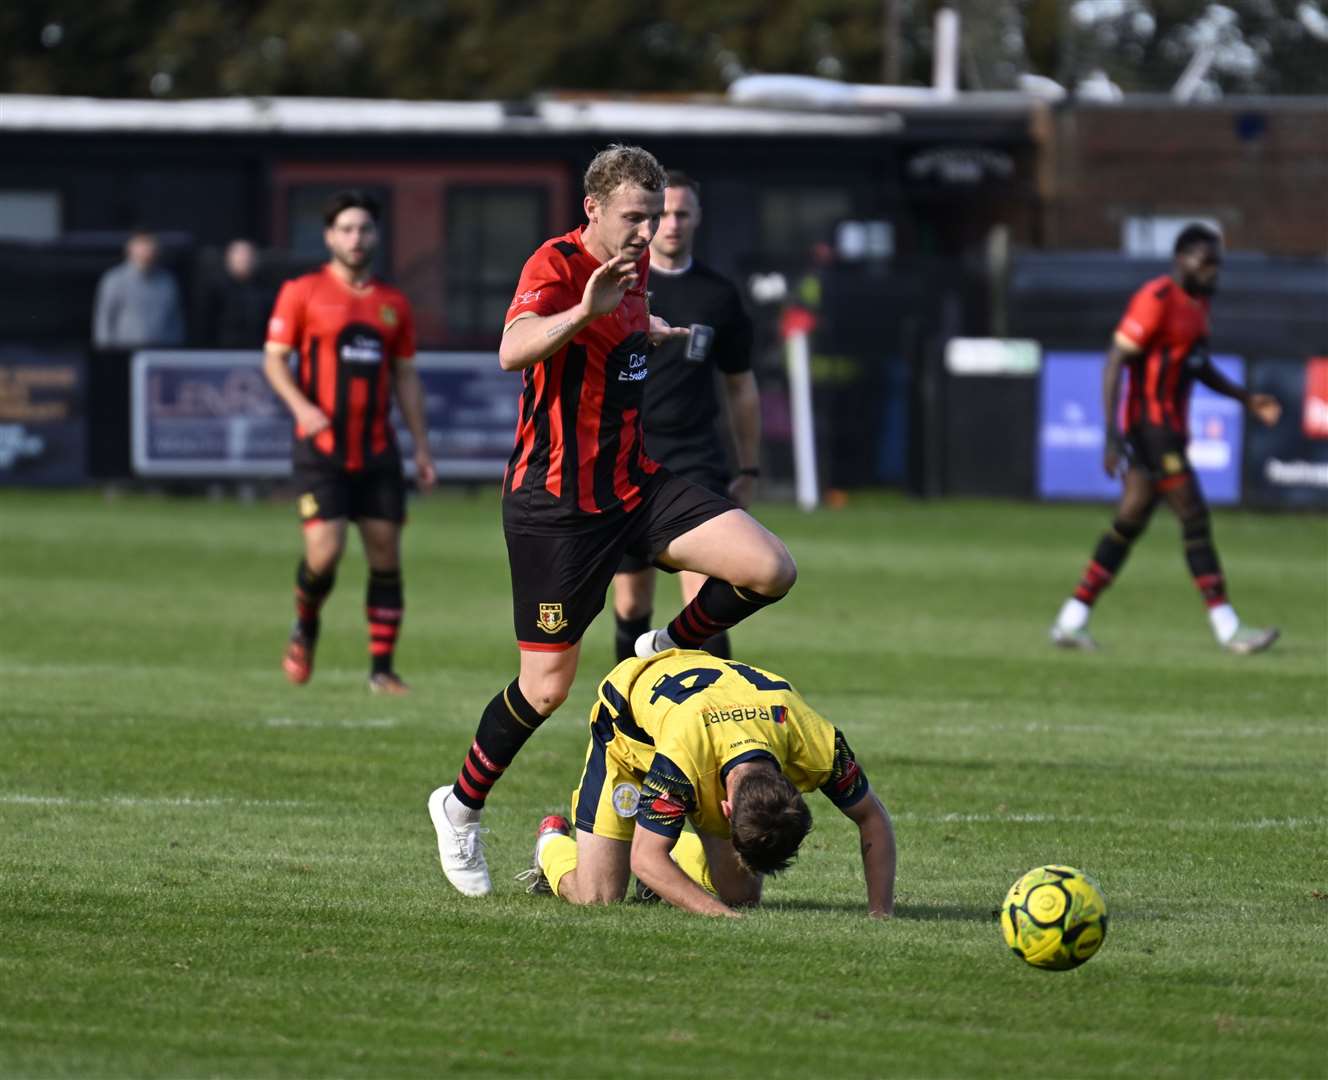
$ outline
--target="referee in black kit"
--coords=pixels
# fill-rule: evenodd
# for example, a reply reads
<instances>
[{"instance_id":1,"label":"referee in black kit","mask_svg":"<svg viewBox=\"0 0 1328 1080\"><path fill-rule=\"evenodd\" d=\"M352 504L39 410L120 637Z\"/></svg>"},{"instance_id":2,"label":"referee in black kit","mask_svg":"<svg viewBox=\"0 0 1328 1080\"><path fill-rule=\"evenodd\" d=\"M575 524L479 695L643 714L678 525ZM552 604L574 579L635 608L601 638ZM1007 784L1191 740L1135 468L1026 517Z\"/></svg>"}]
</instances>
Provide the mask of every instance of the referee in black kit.
<instances>
[{"instance_id":1,"label":"referee in black kit","mask_svg":"<svg viewBox=\"0 0 1328 1080\"><path fill-rule=\"evenodd\" d=\"M744 509L749 505L759 473L760 416L758 387L751 368L752 326L735 285L693 257L695 233L701 221L700 184L682 172L668 172L664 214L650 247L649 310L674 326L691 328L688 338L661 344L652 355L641 408L647 455L675 473L717 493L726 494ZM631 657L637 637L650 629L656 570L647 562L627 555L614 579L615 644L618 661ZM727 453L720 436L716 368L720 372L737 453L737 475L732 477ZM678 572L684 606L695 596L706 578L700 573ZM705 642L706 651L726 659L731 656L728 634L723 632Z\"/></svg>"}]
</instances>

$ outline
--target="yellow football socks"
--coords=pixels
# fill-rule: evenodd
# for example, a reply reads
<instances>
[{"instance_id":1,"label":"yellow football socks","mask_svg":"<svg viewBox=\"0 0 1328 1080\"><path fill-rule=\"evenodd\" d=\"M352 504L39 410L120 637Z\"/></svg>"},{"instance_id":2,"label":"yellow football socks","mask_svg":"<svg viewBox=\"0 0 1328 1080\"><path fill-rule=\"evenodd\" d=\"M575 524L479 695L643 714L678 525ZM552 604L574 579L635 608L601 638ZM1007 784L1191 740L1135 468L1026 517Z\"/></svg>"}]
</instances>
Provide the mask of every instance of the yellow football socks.
<instances>
[{"instance_id":1,"label":"yellow football socks","mask_svg":"<svg viewBox=\"0 0 1328 1080\"><path fill-rule=\"evenodd\" d=\"M575 839L570 836L556 835L548 837L542 846L538 858L539 866L544 873L555 895L559 895L559 886L564 876L576 868L577 858L577 847Z\"/></svg>"},{"instance_id":2,"label":"yellow football socks","mask_svg":"<svg viewBox=\"0 0 1328 1080\"><path fill-rule=\"evenodd\" d=\"M577 866L577 848L575 839L569 836L551 835L543 842L538 857L539 864L555 895L561 895L559 891L561 880ZM671 854L675 862L690 878L712 894L716 891L711 879L702 843L696 833L684 832L680 837Z\"/></svg>"},{"instance_id":3,"label":"yellow football socks","mask_svg":"<svg viewBox=\"0 0 1328 1080\"><path fill-rule=\"evenodd\" d=\"M717 893L712 882L702 843L698 835L691 832L683 832L672 851L671 856L675 862L692 880L711 893Z\"/></svg>"}]
</instances>

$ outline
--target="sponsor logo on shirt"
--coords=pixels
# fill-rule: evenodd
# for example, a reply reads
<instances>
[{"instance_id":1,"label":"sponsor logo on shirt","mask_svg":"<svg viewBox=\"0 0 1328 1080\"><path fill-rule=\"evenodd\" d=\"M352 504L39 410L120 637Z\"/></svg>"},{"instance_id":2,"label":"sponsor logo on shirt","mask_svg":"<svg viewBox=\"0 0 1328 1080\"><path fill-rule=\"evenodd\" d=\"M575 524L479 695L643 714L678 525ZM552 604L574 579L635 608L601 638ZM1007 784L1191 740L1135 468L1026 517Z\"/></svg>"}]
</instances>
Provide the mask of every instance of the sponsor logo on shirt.
<instances>
[{"instance_id":1,"label":"sponsor logo on shirt","mask_svg":"<svg viewBox=\"0 0 1328 1080\"><path fill-rule=\"evenodd\" d=\"M383 360L383 342L377 337L366 333L359 332L350 334L340 344L340 358L343 363L350 365L362 365L377 366Z\"/></svg>"},{"instance_id":2,"label":"sponsor logo on shirt","mask_svg":"<svg viewBox=\"0 0 1328 1080\"><path fill-rule=\"evenodd\" d=\"M726 722L740 722L746 720L762 720L783 723L783 707L776 706L774 712L762 706L734 705L730 707L705 709L701 714L702 722L708 726Z\"/></svg>"},{"instance_id":3,"label":"sponsor logo on shirt","mask_svg":"<svg viewBox=\"0 0 1328 1080\"><path fill-rule=\"evenodd\" d=\"M629 353L627 368L619 371L618 381L641 381L648 377L647 354Z\"/></svg>"}]
</instances>

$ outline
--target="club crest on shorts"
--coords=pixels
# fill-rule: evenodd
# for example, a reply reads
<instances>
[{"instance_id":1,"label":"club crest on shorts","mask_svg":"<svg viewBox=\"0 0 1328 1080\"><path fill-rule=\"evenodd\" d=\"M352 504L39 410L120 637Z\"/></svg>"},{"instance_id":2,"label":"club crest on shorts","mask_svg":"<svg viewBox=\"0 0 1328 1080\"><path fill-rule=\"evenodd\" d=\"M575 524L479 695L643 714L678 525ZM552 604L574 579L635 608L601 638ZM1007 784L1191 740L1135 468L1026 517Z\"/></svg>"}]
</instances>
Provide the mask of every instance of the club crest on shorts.
<instances>
[{"instance_id":1,"label":"club crest on shorts","mask_svg":"<svg viewBox=\"0 0 1328 1080\"><path fill-rule=\"evenodd\" d=\"M1168 452L1163 455L1162 460L1163 469L1168 474L1176 474L1184 471L1184 465L1183 460L1180 454L1175 452Z\"/></svg>"},{"instance_id":2,"label":"club crest on shorts","mask_svg":"<svg viewBox=\"0 0 1328 1080\"><path fill-rule=\"evenodd\" d=\"M621 783L614 788L611 797L612 805L616 814L623 818L631 818L636 816L640 801L640 791L633 785L629 783Z\"/></svg>"},{"instance_id":3,"label":"club crest on shorts","mask_svg":"<svg viewBox=\"0 0 1328 1080\"><path fill-rule=\"evenodd\" d=\"M313 493L308 492L301 495L298 504L298 509L302 518L309 519L316 517L319 511L317 499Z\"/></svg>"},{"instance_id":4,"label":"club crest on shorts","mask_svg":"<svg viewBox=\"0 0 1328 1080\"><path fill-rule=\"evenodd\" d=\"M546 633L553 634L557 633L568 625L568 620L564 617L563 604L559 603L539 603L538 627Z\"/></svg>"}]
</instances>

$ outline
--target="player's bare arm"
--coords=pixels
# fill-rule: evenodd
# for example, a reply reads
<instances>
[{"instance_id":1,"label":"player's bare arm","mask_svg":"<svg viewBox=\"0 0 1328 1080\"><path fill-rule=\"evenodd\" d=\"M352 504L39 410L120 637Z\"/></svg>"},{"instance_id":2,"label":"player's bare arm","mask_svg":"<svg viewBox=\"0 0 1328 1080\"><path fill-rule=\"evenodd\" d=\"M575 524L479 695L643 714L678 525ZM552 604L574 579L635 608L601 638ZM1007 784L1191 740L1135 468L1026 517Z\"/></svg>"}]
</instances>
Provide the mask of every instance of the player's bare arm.
<instances>
[{"instance_id":1,"label":"player's bare arm","mask_svg":"<svg viewBox=\"0 0 1328 1080\"><path fill-rule=\"evenodd\" d=\"M410 359L397 358L393 364L393 381L395 395L415 446L416 484L422 492L432 488L436 480L436 468L429 449L427 425L425 419L425 409L424 394L418 370Z\"/></svg>"},{"instance_id":2,"label":"player's bare arm","mask_svg":"<svg viewBox=\"0 0 1328 1080\"><path fill-rule=\"evenodd\" d=\"M1280 403L1274 396L1262 393L1253 393L1228 379L1213 364L1208 363L1199 371L1198 379L1215 392L1238 401L1266 426L1273 427L1280 420L1282 410Z\"/></svg>"},{"instance_id":3,"label":"player's bare arm","mask_svg":"<svg viewBox=\"0 0 1328 1080\"><path fill-rule=\"evenodd\" d=\"M894 887L897 853L892 824L887 811L870 787L865 796L843 811L858 827L861 853L868 896L868 915L883 919L894 914Z\"/></svg>"},{"instance_id":4,"label":"player's bare arm","mask_svg":"<svg viewBox=\"0 0 1328 1080\"><path fill-rule=\"evenodd\" d=\"M635 259L625 254L620 254L598 266L587 282L580 303L565 311L542 317L532 312L519 315L505 326L499 350L499 363L503 370L518 371L533 366L558 351L594 320L616 310L629 289L635 287L640 277Z\"/></svg>"},{"instance_id":5,"label":"player's bare arm","mask_svg":"<svg viewBox=\"0 0 1328 1080\"><path fill-rule=\"evenodd\" d=\"M1103 467L1107 475L1113 477L1124 474L1126 467L1124 438L1118 426L1118 409L1121 373L1125 363L1141 351L1137 345L1117 331L1110 346L1103 376L1103 392L1105 433Z\"/></svg>"},{"instance_id":6,"label":"player's bare arm","mask_svg":"<svg viewBox=\"0 0 1328 1080\"><path fill-rule=\"evenodd\" d=\"M330 426L330 419L301 392L290 372L288 358L292 350L289 345L276 342L267 342L265 346L264 373L277 396L285 403L306 436L316 435Z\"/></svg>"},{"instance_id":7,"label":"player's bare arm","mask_svg":"<svg viewBox=\"0 0 1328 1080\"><path fill-rule=\"evenodd\" d=\"M697 914L741 918L741 913L735 911L697 884L669 857L676 841L671 838L638 826L633 837L631 851L631 871L646 885L672 906Z\"/></svg>"},{"instance_id":8,"label":"player's bare arm","mask_svg":"<svg viewBox=\"0 0 1328 1080\"><path fill-rule=\"evenodd\" d=\"M731 428L736 446L737 474L730 485L728 494L744 509L749 506L755 492L757 471L759 464L760 430L760 395L754 373L749 370L725 376L726 399Z\"/></svg>"}]
</instances>

